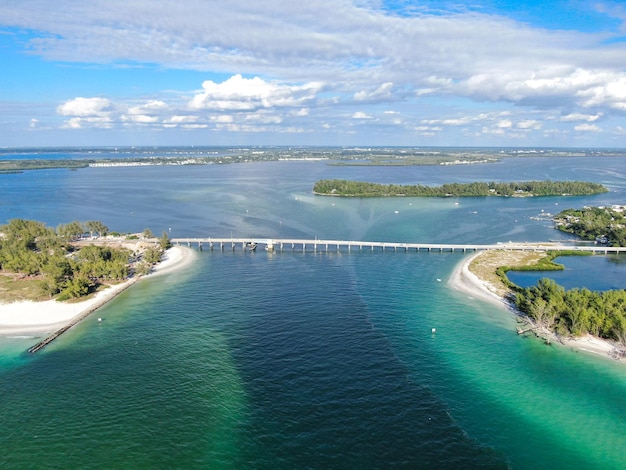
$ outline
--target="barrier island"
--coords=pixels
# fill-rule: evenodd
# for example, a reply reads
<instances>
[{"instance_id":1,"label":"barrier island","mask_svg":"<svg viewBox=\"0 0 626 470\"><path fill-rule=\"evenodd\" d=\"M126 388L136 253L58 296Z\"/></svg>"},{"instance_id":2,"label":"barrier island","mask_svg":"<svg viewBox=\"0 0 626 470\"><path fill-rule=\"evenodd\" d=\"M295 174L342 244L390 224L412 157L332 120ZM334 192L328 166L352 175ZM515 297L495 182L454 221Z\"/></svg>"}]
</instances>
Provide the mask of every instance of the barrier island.
<instances>
[{"instance_id":1,"label":"barrier island","mask_svg":"<svg viewBox=\"0 0 626 470\"><path fill-rule=\"evenodd\" d=\"M592 195L608 192L607 188L600 184L591 182L571 181L544 181L510 182L498 183L492 182L452 183L439 186L383 184L336 179L318 180L313 187L313 192L318 195L346 197L478 197L490 196L511 197L562 196L571 196Z\"/></svg>"}]
</instances>

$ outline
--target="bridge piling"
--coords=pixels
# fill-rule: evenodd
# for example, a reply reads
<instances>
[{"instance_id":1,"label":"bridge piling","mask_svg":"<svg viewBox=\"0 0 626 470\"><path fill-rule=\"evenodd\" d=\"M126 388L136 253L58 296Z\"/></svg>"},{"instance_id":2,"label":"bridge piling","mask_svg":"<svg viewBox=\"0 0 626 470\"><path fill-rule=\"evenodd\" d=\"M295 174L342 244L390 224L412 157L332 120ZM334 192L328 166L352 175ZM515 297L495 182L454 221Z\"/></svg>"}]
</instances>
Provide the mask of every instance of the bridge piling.
<instances>
[{"instance_id":1,"label":"bridge piling","mask_svg":"<svg viewBox=\"0 0 626 470\"><path fill-rule=\"evenodd\" d=\"M573 250L601 255L626 253L626 247L590 246L586 245L576 246L569 244L558 244L550 242L540 243L521 243L512 242L488 244L475 244L403 243L335 240L277 239L273 240L249 238L172 238L171 243L178 246L197 246L201 251L208 245L211 250L216 249L218 243L220 251L224 251L228 242L233 251L237 250L240 244L244 251L249 243L262 244L266 246L280 244L281 251L285 251L285 244L291 244L292 252L301 244L303 253L312 248L316 253L319 249L327 251L333 247L337 252L346 251L351 252L353 246L362 251L369 247L372 252L379 248L383 252L392 247L395 253L400 248L404 248L405 252L409 252L414 248L416 252L425 251L453 252L457 251L465 253L486 250L526 251Z\"/></svg>"}]
</instances>

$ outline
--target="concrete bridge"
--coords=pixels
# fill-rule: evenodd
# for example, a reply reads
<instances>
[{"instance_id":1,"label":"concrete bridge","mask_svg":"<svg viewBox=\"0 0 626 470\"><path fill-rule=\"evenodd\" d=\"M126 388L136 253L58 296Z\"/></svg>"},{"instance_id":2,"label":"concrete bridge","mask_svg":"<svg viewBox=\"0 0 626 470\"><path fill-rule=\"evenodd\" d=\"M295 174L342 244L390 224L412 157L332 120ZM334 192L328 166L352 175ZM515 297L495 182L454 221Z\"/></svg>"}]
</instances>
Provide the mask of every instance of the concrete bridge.
<instances>
[{"instance_id":1,"label":"concrete bridge","mask_svg":"<svg viewBox=\"0 0 626 470\"><path fill-rule=\"evenodd\" d=\"M460 252L492 250L537 251L560 250L573 250L598 254L619 253L626 253L626 247L610 247L602 245L576 245L553 242L541 243L525 243L513 242L490 244L448 244L426 243L408 243L340 240L312 239L223 238L209 238L172 238L171 243L181 245L196 246L202 249L206 248L212 250L249 250L261 248L270 251L296 251L301 252L314 251L325 251L346 252L367 250L372 251L417 251Z\"/></svg>"}]
</instances>

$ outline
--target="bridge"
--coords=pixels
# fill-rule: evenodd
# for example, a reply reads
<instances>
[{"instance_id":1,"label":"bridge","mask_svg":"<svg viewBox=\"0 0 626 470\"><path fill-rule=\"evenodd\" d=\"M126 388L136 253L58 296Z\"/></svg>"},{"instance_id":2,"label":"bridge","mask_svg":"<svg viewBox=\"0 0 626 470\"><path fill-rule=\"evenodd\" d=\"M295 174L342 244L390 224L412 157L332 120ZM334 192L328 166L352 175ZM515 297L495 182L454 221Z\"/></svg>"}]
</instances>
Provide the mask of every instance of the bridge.
<instances>
[{"instance_id":1,"label":"bridge","mask_svg":"<svg viewBox=\"0 0 626 470\"><path fill-rule=\"evenodd\" d=\"M626 247L610 247L602 245L586 245L582 246L555 242L545 243L527 243L513 242L490 244L448 244L426 243L408 243L316 239L223 238L209 238L172 238L171 242L178 245L197 246L201 249L207 248L211 250L251 250L260 247L268 251L285 251L312 252L325 251L346 252L367 250L372 251L406 251L469 252L489 250L501 250L524 251L572 250L597 254L626 253Z\"/></svg>"}]
</instances>

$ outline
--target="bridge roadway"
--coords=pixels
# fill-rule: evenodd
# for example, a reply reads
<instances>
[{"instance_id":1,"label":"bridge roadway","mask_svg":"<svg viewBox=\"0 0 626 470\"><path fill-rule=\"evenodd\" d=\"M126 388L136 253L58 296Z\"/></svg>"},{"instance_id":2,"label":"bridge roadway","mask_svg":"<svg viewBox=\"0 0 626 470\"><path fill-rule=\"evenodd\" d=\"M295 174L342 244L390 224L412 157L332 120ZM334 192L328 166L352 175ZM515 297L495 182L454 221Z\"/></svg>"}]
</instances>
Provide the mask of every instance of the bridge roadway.
<instances>
[{"instance_id":1,"label":"bridge roadway","mask_svg":"<svg viewBox=\"0 0 626 470\"><path fill-rule=\"evenodd\" d=\"M581 246L570 244L548 243L525 243L513 242L490 244L448 244L426 243L409 243L358 241L311 239L278 239L256 238L210 238L172 238L171 242L175 244L192 246L196 245L201 249L205 247L212 249L227 250L249 250L251 246L262 247L269 251L283 251L287 250L304 252L308 250L317 251L326 251L333 250L337 251L368 250L377 250L434 251L460 251L464 252L473 251L497 250L532 251L563 250L572 250L602 254L615 253L626 253L626 247L611 247L600 245L585 245Z\"/></svg>"}]
</instances>

